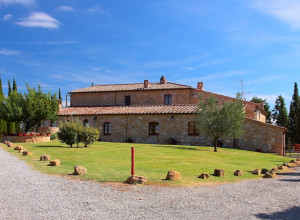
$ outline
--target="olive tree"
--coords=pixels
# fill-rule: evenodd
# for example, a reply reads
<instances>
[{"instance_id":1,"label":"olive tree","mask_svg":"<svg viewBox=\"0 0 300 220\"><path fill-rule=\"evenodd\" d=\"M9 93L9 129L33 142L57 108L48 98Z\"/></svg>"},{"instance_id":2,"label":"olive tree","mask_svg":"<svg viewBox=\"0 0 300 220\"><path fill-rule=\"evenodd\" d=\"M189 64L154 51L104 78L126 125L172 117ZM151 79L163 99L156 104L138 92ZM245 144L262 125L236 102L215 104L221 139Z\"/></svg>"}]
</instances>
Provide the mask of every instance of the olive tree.
<instances>
[{"instance_id":1,"label":"olive tree","mask_svg":"<svg viewBox=\"0 0 300 220\"><path fill-rule=\"evenodd\" d=\"M226 138L230 137L233 138L237 138L242 135L243 131L243 125L245 116L243 102L239 93L237 97L231 101L226 101L223 103L219 103L216 97L211 94L206 100L201 96L199 97L200 101L197 107L196 126L199 131L203 134L208 137L213 137L214 151L217 152L217 143L219 138Z\"/></svg>"}]
</instances>

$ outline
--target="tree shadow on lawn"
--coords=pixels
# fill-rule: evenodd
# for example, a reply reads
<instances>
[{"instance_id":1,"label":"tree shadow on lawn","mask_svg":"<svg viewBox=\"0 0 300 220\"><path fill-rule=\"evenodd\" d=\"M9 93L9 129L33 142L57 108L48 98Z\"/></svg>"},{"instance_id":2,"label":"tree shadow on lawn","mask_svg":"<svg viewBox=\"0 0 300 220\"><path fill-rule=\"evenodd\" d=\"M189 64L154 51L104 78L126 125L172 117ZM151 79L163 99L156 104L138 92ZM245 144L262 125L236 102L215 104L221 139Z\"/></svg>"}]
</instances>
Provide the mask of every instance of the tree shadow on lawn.
<instances>
[{"instance_id":1,"label":"tree shadow on lawn","mask_svg":"<svg viewBox=\"0 0 300 220\"><path fill-rule=\"evenodd\" d=\"M275 173L279 176L300 176L300 172L288 172L286 173Z\"/></svg>"},{"instance_id":2,"label":"tree shadow on lawn","mask_svg":"<svg viewBox=\"0 0 300 220\"><path fill-rule=\"evenodd\" d=\"M276 212L269 214L262 213L254 215L257 217L263 219L296 219L300 216L300 207L295 206L293 207L283 211Z\"/></svg>"},{"instance_id":3,"label":"tree shadow on lawn","mask_svg":"<svg viewBox=\"0 0 300 220\"><path fill-rule=\"evenodd\" d=\"M166 145L163 145L159 146L154 146L152 147L163 148L174 149L185 150L200 151L204 151L211 152L210 150L204 149L199 149L202 147L196 148L190 147L186 147L174 146L176 145L172 146Z\"/></svg>"},{"instance_id":4,"label":"tree shadow on lawn","mask_svg":"<svg viewBox=\"0 0 300 220\"><path fill-rule=\"evenodd\" d=\"M84 146L75 147L74 145L73 147L67 146L60 146L46 145L38 145L33 147L44 148L58 148L71 149L75 149L84 148Z\"/></svg>"}]
</instances>

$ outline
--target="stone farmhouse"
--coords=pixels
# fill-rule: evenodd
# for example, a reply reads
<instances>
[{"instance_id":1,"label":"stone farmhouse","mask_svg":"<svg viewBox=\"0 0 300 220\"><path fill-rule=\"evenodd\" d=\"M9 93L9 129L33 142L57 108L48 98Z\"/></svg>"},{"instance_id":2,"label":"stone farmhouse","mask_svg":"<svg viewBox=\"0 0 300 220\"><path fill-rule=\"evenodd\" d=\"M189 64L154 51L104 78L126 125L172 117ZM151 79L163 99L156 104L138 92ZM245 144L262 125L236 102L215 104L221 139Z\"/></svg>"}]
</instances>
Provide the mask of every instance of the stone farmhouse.
<instances>
[{"instance_id":1,"label":"stone farmhouse","mask_svg":"<svg viewBox=\"0 0 300 220\"><path fill-rule=\"evenodd\" d=\"M97 85L69 92L70 98L70 106L59 110L59 123L74 118L82 122L86 126L92 126L100 129L100 140L110 142L119 142L132 141L138 143L167 144L170 138L175 139L179 144L188 145L201 145L212 146L212 138L207 138L195 129L195 112L198 101L199 93L205 98L212 94L218 99L219 103L232 100L233 98L205 91L203 82L198 82L197 88L185 85L168 82L165 77L161 77L160 82L156 83L152 83L147 80L142 83L127 84ZM224 147L233 147L242 149L283 154L285 146L285 128L280 127L266 123L266 113L263 108L263 104L258 104L244 101L246 116L243 136L238 139L220 139Z\"/></svg>"}]
</instances>

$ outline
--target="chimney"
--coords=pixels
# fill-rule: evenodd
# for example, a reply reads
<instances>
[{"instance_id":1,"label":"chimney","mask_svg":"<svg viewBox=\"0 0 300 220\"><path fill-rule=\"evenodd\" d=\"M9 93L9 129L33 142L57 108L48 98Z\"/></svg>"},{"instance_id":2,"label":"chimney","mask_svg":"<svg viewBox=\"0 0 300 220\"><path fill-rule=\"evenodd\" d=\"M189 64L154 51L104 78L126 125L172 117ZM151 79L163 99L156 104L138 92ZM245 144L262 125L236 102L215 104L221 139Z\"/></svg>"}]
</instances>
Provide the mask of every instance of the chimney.
<instances>
[{"instance_id":1,"label":"chimney","mask_svg":"<svg viewBox=\"0 0 300 220\"><path fill-rule=\"evenodd\" d=\"M167 82L166 78L163 76L160 78L160 84L166 84Z\"/></svg>"},{"instance_id":2,"label":"chimney","mask_svg":"<svg viewBox=\"0 0 300 220\"><path fill-rule=\"evenodd\" d=\"M144 88L149 88L149 81L148 80L144 80Z\"/></svg>"},{"instance_id":3,"label":"chimney","mask_svg":"<svg viewBox=\"0 0 300 220\"><path fill-rule=\"evenodd\" d=\"M198 82L197 85L197 90L204 91L204 86L203 82Z\"/></svg>"}]
</instances>

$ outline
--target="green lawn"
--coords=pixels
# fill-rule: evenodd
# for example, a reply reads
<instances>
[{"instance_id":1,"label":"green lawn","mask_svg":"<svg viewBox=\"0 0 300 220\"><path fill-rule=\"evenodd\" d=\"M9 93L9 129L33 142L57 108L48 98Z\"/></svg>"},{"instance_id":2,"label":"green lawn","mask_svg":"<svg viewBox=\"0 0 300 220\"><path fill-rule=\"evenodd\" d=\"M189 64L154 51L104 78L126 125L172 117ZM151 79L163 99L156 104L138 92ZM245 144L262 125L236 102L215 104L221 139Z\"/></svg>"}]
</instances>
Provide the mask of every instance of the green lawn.
<instances>
[{"instance_id":1,"label":"green lawn","mask_svg":"<svg viewBox=\"0 0 300 220\"><path fill-rule=\"evenodd\" d=\"M36 169L48 174L63 175L72 174L74 165L81 165L87 168L88 174L79 178L88 179L104 182L124 182L130 175L131 151L130 147L135 147L136 161L136 174L147 177L150 184L161 184L166 185L170 184L189 185L216 182L232 182L244 179L250 179L258 177L248 172L258 168L272 168L284 162L289 162L291 158L278 156L271 154L232 149L220 148L217 153L213 151L212 147L187 146L177 145L160 145L140 144L118 143L98 142L86 148L71 148L57 141L53 141L45 143L20 143L15 145L21 145L34 154L31 156L23 156L16 151L1 144L0 146L30 164ZM175 170L181 173L183 180L178 183L172 183L163 180L166 176L168 170ZM208 180L204 180L196 178L203 172L212 174L215 168L225 169L225 178L211 176ZM39 157L45 154L51 155L51 159L58 159L62 162L60 167L56 167L46 166L50 162L39 161ZM232 174L237 168L244 171L244 177L237 177ZM71 176L75 178L80 177Z\"/></svg>"}]
</instances>

